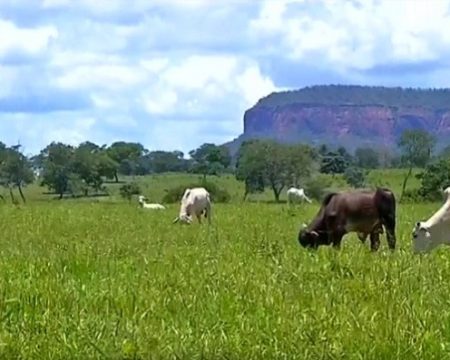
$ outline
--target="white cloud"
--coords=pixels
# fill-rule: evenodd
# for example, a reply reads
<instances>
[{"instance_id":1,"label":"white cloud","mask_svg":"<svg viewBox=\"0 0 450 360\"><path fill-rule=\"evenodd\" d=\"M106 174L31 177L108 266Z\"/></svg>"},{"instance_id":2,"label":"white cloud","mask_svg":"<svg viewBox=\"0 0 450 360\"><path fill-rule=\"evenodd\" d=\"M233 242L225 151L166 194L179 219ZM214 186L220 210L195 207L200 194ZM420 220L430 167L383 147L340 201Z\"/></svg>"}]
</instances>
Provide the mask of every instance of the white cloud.
<instances>
[{"instance_id":1,"label":"white cloud","mask_svg":"<svg viewBox=\"0 0 450 360\"><path fill-rule=\"evenodd\" d=\"M50 41L58 36L58 30L53 26L45 26L34 28L20 28L10 21L0 20L0 58L13 52L24 53L30 55L35 55L46 50L49 45Z\"/></svg>"}]
</instances>

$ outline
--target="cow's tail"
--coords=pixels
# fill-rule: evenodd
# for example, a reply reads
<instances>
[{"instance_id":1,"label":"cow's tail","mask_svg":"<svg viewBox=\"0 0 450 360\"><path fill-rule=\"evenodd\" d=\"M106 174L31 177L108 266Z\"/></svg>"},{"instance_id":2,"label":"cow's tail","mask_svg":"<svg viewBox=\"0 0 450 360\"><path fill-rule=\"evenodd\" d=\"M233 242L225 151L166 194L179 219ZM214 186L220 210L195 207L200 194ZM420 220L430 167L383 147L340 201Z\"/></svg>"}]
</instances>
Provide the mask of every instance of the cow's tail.
<instances>
[{"instance_id":1,"label":"cow's tail","mask_svg":"<svg viewBox=\"0 0 450 360\"><path fill-rule=\"evenodd\" d=\"M394 193L390 189L384 188L377 188L375 195L375 202L382 221L386 229L388 243L391 250L395 249L396 241L395 229L396 227L396 199Z\"/></svg>"}]
</instances>

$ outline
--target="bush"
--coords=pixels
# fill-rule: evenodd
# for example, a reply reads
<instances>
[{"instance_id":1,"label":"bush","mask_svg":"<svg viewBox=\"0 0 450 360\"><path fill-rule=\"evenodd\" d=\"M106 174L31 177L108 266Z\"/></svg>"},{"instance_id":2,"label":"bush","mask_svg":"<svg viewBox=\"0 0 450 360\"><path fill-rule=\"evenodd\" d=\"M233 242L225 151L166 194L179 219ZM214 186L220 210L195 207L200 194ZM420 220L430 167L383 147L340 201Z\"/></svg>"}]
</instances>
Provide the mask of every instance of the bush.
<instances>
[{"instance_id":1,"label":"bush","mask_svg":"<svg viewBox=\"0 0 450 360\"><path fill-rule=\"evenodd\" d=\"M206 182L197 183L193 183L185 185L179 185L173 188L169 189L163 198L162 203L173 203L180 202L186 188L203 187L210 193L211 198L211 202L222 203L230 202L231 196L226 189L221 188L214 183L206 181Z\"/></svg>"},{"instance_id":2,"label":"bush","mask_svg":"<svg viewBox=\"0 0 450 360\"><path fill-rule=\"evenodd\" d=\"M366 173L362 169L355 167L350 167L345 170L344 174L344 178L348 185L349 185L355 188L360 188L364 186L365 185L366 177Z\"/></svg>"},{"instance_id":3,"label":"bush","mask_svg":"<svg viewBox=\"0 0 450 360\"><path fill-rule=\"evenodd\" d=\"M428 165L425 169L424 172L416 176L421 180L421 186L419 190L419 194L423 199L435 201L438 200L442 200L443 195L441 191L450 185L450 161L445 159L441 159Z\"/></svg>"},{"instance_id":4,"label":"bush","mask_svg":"<svg viewBox=\"0 0 450 360\"><path fill-rule=\"evenodd\" d=\"M413 203L418 203L422 201L423 201L423 197L420 193L420 190L418 189L411 189L409 190L405 190L404 194L403 195L402 202Z\"/></svg>"},{"instance_id":5,"label":"bush","mask_svg":"<svg viewBox=\"0 0 450 360\"><path fill-rule=\"evenodd\" d=\"M138 184L134 182L130 182L132 183L128 183L121 186L119 190L121 196L126 199L130 201L133 195L137 195L141 193L141 190Z\"/></svg>"},{"instance_id":6,"label":"bush","mask_svg":"<svg viewBox=\"0 0 450 360\"><path fill-rule=\"evenodd\" d=\"M319 201L323 200L322 199L329 190L332 184L332 179L328 176L323 174L319 174L306 181L304 186L306 194L310 197Z\"/></svg>"}]
</instances>

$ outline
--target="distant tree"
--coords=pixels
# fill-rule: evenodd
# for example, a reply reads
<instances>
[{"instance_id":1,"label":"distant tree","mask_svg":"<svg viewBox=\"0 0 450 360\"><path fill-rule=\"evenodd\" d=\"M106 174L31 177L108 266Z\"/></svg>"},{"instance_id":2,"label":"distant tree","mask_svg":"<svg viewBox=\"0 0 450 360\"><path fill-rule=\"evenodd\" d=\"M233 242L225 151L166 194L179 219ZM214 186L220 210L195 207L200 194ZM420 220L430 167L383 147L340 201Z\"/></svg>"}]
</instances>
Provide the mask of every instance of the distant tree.
<instances>
[{"instance_id":1,"label":"distant tree","mask_svg":"<svg viewBox=\"0 0 450 360\"><path fill-rule=\"evenodd\" d=\"M250 141L244 141L241 145L238 151L235 176L237 180L244 181L245 187L243 201L247 198L248 194L260 192L263 192L265 187L264 179L265 169L265 161L262 143L257 140L252 140Z\"/></svg>"},{"instance_id":2,"label":"distant tree","mask_svg":"<svg viewBox=\"0 0 450 360\"><path fill-rule=\"evenodd\" d=\"M0 180L3 185L9 188L11 197L14 202L14 197L12 191L12 187L17 187L23 202L27 202L22 189L26 185L32 183L34 179L34 175L32 169L31 164L27 157L20 152L20 146L13 146L8 148L0 146L0 152L2 153L0 163Z\"/></svg>"},{"instance_id":3,"label":"distant tree","mask_svg":"<svg viewBox=\"0 0 450 360\"><path fill-rule=\"evenodd\" d=\"M341 154L337 152L330 151L322 156L322 160L320 170L321 173L330 174L343 174L349 165L349 162L347 158Z\"/></svg>"},{"instance_id":4,"label":"distant tree","mask_svg":"<svg viewBox=\"0 0 450 360\"><path fill-rule=\"evenodd\" d=\"M351 186L355 188L360 188L364 186L365 184L366 179L366 175L364 171L360 168L356 167L349 167L345 170L344 174L344 178L347 183Z\"/></svg>"},{"instance_id":5,"label":"distant tree","mask_svg":"<svg viewBox=\"0 0 450 360\"><path fill-rule=\"evenodd\" d=\"M107 153L109 156L117 165L116 169L114 171L114 177L117 183L119 181L118 177L118 173L125 175L131 175L136 167L136 164L141 156L145 154L146 151L143 145L139 143L119 141L112 144L107 148Z\"/></svg>"},{"instance_id":6,"label":"distant tree","mask_svg":"<svg viewBox=\"0 0 450 360\"><path fill-rule=\"evenodd\" d=\"M61 199L69 189L69 182L73 175L72 164L75 149L72 146L61 143L53 142L40 152L39 158L43 168L42 181L42 185L46 186L57 193Z\"/></svg>"},{"instance_id":7,"label":"distant tree","mask_svg":"<svg viewBox=\"0 0 450 360\"><path fill-rule=\"evenodd\" d=\"M400 198L400 202L406 189L407 182L411 175L413 167L424 167L429 162L434 146L434 137L426 131L414 129L416 130L407 130L403 132L398 142L398 145L402 153L401 161L409 169L404 179Z\"/></svg>"},{"instance_id":8,"label":"distant tree","mask_svg":"<svg viewBox=\"0 0 450 360\"><path fill-rule=\"evenodd\" d=\"M356 166L367 169L375 169L379 167L380 165L380 160L379 153L375 150L372 148L365 147L363 148L357 148L355 151L355 155L354 157Z\"/></svg>"},{"instance_id":9,"label":"distant tree","mask_svg":"<svg viewBox=\"0 0 450 360\"><path fill-rule=\"evenodd\" d=\"M179 172L188 170L188 161L184 157L183 152L179 151L152 151L142 157L143 168L144 166L149 173Z\"/></svg>"},{"instance_id":10,"label":"distant tree","mask_svg":"<svg viewBox=\"0 0 450 360\"><path fill-rule=\"evenodd\" d=\"M209 143L205 143L198 148L189 152L189 154L193 160L192 167L192 172L202 174L205 180L207 175L217 175L231 164L231 157L228 149L224 146L218 146L214 144Z\"/></svg>"},{"instance_id":11,"label":"distant tree","mask_svg":"<svg viewBox=\"0 0 450 360\"><path fill-rule=\"evenodd\" d=\"M309 178L314 168L313 151L310 147L304 145L294 146L280 144L271 140L254 140L243 143L239 151L236 169L236 178L245 182L245 189L244 200L248 193L263 191L265 186L269 186L273 192L276 201L278 202L282 191L286 186L294 185Z\"/></svg>"}]
</instances>

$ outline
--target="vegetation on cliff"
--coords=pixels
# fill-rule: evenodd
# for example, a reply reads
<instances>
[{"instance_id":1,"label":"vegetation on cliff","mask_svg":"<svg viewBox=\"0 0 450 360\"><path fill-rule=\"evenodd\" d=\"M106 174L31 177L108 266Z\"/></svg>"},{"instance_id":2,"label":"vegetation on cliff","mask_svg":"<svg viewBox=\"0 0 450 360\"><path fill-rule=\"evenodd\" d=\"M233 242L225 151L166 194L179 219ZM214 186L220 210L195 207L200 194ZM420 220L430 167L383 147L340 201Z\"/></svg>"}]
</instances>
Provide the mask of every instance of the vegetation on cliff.
<instances>
[{"instance_id":1,"label":"vegetation on cliff","mask_svg":"<svg viewBox=\"0 0 450 360\"><path fill-rule=\"evenodd\" d=\"M295 90L272 93L258 101L257 106L274 107L292 104L329 105L345 105L362 106L373 105L393 107L420 107L429 108L435 110L450 108L450 89L428 89L372 86L346 85L318 85Z\"/></svg>"}]
</instances>

